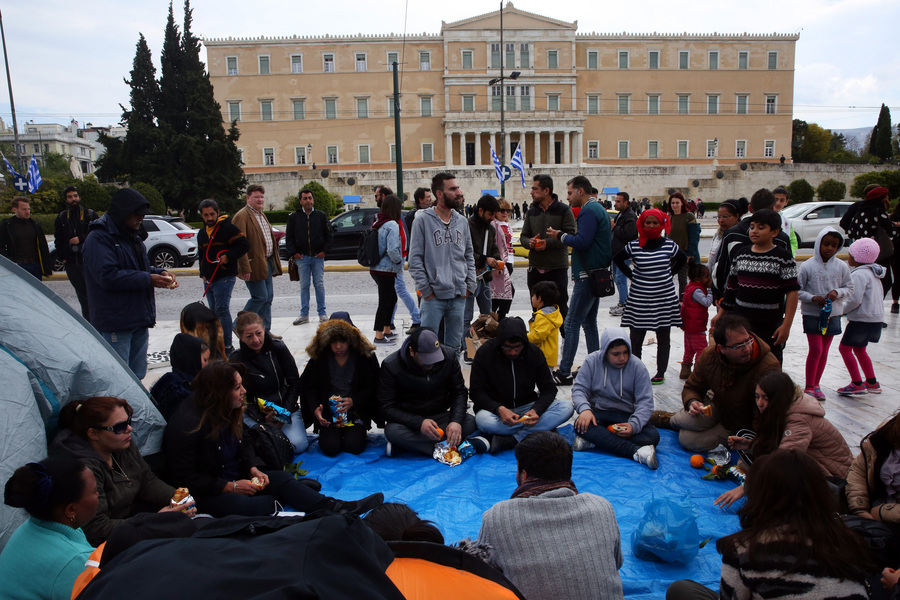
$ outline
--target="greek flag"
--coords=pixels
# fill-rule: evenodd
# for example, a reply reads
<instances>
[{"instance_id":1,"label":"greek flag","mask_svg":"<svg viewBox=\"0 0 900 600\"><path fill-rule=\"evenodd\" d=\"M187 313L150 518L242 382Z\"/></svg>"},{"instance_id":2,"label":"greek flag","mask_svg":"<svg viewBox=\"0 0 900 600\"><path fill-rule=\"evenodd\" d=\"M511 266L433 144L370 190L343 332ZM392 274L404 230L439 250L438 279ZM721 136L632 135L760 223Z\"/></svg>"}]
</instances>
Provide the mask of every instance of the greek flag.
<instances>
[{"instance_id":1,"label":"greek flag","mask_svg":"<svg viewBox=\"0 0 900 600\"><path fill-rule=\"evenodd\" d=\"M42 183L42 179L39 172L37 161L33 153L27 173L27 178L29 193L35 193Z\"/></svg>"},{"instance_id":2,"label":"greek flag","mask_svg":"<svg viewBox=\"0 0 900 600\"><path fill-rule=\"evenodd\" d=\"M524 188L526 188L523 156L522 152L521 145L517 145L516 149L512 157L511 161L510 166L520 171L522 186Z\"/></svg>"},{"instance_id":3,"label":"greek flag","mask_svg":"<svg viewBox=\"0 0 900 600\"><path fill-rule=\"evenodd\" d=\"M503 184L503 174L501 169L501 165L500 161L495 152L492 145L489 143L491 154L492 161L499 181Z\"/></svg>"},{"instance_id":4,"label":"greek flag","mask_svg":"<svg viewBox=\"0 0 900 600\"><path fill-rule=\"evenodd\" d=\"M0 153L0 157L1 157L9 173L15 178L23 178L13 167L2 153Z\"/></svg>"}]
</instances>

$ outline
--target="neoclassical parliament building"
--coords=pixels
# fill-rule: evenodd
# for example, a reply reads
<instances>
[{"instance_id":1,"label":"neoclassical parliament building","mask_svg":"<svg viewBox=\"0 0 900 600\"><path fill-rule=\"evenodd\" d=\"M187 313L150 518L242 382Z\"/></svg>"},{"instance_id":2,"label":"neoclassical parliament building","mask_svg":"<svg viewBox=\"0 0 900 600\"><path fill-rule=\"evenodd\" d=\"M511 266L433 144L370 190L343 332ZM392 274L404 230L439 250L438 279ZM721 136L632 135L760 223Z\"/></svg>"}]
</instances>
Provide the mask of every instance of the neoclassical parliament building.
<instances>
[{"instance_id":1,"label":"neoclassical parliament building","mask_svg":"<svg viewBox=\"0 0 900 600\"><path fill-rule=\"evenodd\" d=\"M239 144L247 174L310 169L313 164L336 171L393 170L395 148L392 62L399 62L402 167L406 168L484 168L491 165L490 146L500 155L501 112L506 136L506 163L517 145L521 145L526 163L538 166L732 165L747 162L778 162L782 155L790 156L796 34L646 33L582 33L577 24L523 11L508 4L500 11L441 25L440 34L375 34L205 39L210 77L226 124L236 120L241 133Z\"/></svg>"}]
</instances>

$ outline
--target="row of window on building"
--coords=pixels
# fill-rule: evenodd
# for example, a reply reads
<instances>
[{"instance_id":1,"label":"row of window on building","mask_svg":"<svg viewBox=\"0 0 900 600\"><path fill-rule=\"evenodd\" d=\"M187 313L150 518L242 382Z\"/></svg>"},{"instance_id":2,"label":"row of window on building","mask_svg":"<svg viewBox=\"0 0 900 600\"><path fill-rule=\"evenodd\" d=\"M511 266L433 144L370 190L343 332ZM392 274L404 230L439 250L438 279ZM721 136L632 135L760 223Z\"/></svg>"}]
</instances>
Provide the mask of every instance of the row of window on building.
<instances>
[{"instance_id":1,"label":"row of window on building","mask_svg":"<svg viewBox=\"0 0 900 600\"><path fill-rule=\"evenodd\" d=\"M617 159L640 158L655 159L664 158L659 140L648 140L645 157L632 157L632 143L628 140L618 140L617 145ZM311 154L312 146L294 146L294 165L308 165L316 162ZM675 159L699 158L691 153L690 140L675 140ZM339 145L327 145L325 149L325 164L333 165L340 163ZM372 162L371 145L357 145L357 164L368 164ZM423 142L420 146L420 162L434 162L434 144ZM276 166L276 152L274 147L264 147L262 151L262 165L267 166ZM735 140L734 158L745 158L749 156L748 140ZM587 141L587 159L600 159L600 141ZM706 141L705 158L713 158L719 156L718 139ZM768 158L775 158L775 140L764 140L763 157ZM390 162L396 163L396 144L389 144ZM239 149L242 163L244 162L244 149Z\"/></svg>"},{"instance_id":2,"label":"row of window on building","mask_svg":"<svg viewBox=\"0 0 900 600\"><path fill-rule=\"evenodd\" d=\"M489 61L483 68L494 69L505 68L530 69L538 67L532 61L529 43L506 43L501 54L501 43L490 43ZM642 69L656 70L661 68L661 50L648 50L644 60L638 60L631 50L616 50L616 67L621 70ZM710 70L720 70L720 50L707 50L704 64L692 64L690 50L677 50L677 69L706 68ZM369 68L368 52L355 51L353 55L353 68L341 71L367 72ZM329 73L337 72L337 52L321 52L322 72ZM256 75L270 75L273 71L271 54L258 54ZM464 49L460 51L460 67L465 70L475 69L475 50ZM738 70L749 70L751 65L749 50L737 50L734 65ZM600 69L601 50L586 50L586 67L590 70ZM546 69L560 69L560 49L546 50ZM432 69L431 51L421 50L417 52L419 70L428 71ZM290 54L290 73L304 73L304 54ZM239 56L226 56L226 74L230 76L240 75ZM390 71L394 62L400 63L403 57L397 51L387 51L384 66ZM778 69L778 51L766 51L766 69L774 70Z\"/></svg>"},{"instance_id":3,"label":"row of window on building","mask_svg":"<svg viewBox=\"0 0 900 600\"><path fill-rule=\"evenodd\" d=\"M601 94L587 94L582 108L589 115L614 114L622 115L637 114L659 115L664 114L706 114L710 115L725 114L777 114L778 104L778 94L764 94L763 104L751 104L751 94L737 94L730 106L723 103L721 94L706 94L705 110L696 113L698 107L694 104L692 113L691 94L677 94L675 100L664 100L662 94L646 94L646 108L640 106L631 94L616 94L616 105L614 111L601 111ZM322 111L307 111L307 99L292 99L290 113L275 112L275 100L259 100L259 114L260 121L286 120L304 120L310 118L338 119L338 98L323 98ZM491 86L489 110L528 111L536 109L532 103L531 86ZM370 110L370 98L355 98L356 110L347 112L347 118L393 117L395 109L393 97L386 98L384 110ZM243 120L242 100L227 100L228 122ZM433 117L433 96L419 96L418 117ZM547 93L545 97L547 111L561 111L562 94ZM476 94L462 94L460 107L463 112L474 112L476 108Z\"/></svg>"}]
</instances>

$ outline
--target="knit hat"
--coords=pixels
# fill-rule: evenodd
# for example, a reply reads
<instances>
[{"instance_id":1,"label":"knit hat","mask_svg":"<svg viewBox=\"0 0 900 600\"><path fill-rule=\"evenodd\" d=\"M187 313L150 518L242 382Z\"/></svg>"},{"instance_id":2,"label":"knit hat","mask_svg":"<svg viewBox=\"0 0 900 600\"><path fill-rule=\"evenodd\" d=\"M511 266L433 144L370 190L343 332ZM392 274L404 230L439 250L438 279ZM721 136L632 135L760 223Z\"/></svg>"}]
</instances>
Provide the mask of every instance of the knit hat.
<instances>
[{"instance_id":1,"label":"knit hat","mask_svg":"<svg viewBox=\"0 0 900 600\"><path fill-rule=\"evenodd\" d=\"M865 200L877 200L887 198L889 194L889 190L885 187L875 187L866 194Z\"/></svg>"},{"instance_id":2,"label":"knit hat","mask_svg":"<svg viewBox=\"0 0 900 600\"><path fill-rule=\"evenodd\" d=\"M869 264L876 262L880 253L880 248L878 243L872 238L862 238L852 243L849 248L849 254L856 262L862 265Z\"/></svg>"}]
</instances>

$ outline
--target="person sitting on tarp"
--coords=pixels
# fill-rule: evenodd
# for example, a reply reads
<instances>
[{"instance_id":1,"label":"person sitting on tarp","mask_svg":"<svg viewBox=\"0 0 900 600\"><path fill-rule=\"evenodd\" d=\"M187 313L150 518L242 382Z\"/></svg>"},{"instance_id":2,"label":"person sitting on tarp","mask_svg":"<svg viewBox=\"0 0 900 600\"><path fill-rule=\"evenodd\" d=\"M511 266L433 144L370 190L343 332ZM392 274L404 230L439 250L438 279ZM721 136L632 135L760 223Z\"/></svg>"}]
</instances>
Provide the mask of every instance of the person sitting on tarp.
<instances>
[{"instance_id":1,"label":"person sitting on tarp","mask_svg":"<svg viewBox=\"0 0 900 600\"><path fill-rule=\"evenodd\" d=\"M60 416L61 428L51 447L51 455L66 454L78 459L88 466L97 481L99 496L99 506L95 517L83 527L88 540L95 546L107 540L112 531L136 514L144 512L185 511L190 517L197 513L193 503L173 507L170 502L176 489L162 481L151 470L132 439L132 408L126 400L113 397L93 397L86 400L69 402L62 410Z\"/></svg>"},{"instance_id":2,"label":"person sitting on tarp","mask_svg":"<svg viewBox=\"0 0 900 600\"><path fill-rule=\"evenodd\" d=\"M434 523L422 519L406 504L386 503L370 512L363 521L390 546L396 558L385 571L407 600L440 600L447 597L447 590L453 590L455 595L465 598L478 598L482 600L510 600L522 597L508 579L493 565L488 562L490 549L478 546L469 540L464 540L454 547L445 546L442 533Z\"/></svg>"},{"instance_id":3,"label":"person sitting on tarp","mask_svg":"<svg viewBox=\"0 0 900 600\"><path fill-rule=\"evenodd\" d=\"M540 431L549 431L567 422L574 412L571 400L556 397L557 389L543 353L538 346L528 341L525 322L520 317L508 317L500 322L495 337L486 341L475 354L470 377L470 395L476 411L476 423L481 433L493 434L490 440L492 454L511 448L528 434Z\"/></svg>"},{"instance_id":4,"label":"person sitting on tarp","mask_svg":"<svg viewBox=\"0 0 900 600\"><path fill-rule=\"evenodd\" d=\"M487 452L490 447L488 441L481 437L468 438L476 431L475 417L466 412L468 396L458 359L454 350L440 343L435 332L427 328L421 328L409 336L398 351L391 354L383 361L378 392L378 404L386 424L384 430L387 441L386 455L390 456L400 449L431 456L436 443L441 441L446 431L446 439L451 446L457 446L467 437L477 452Z\"/></svg>"},{"instance_id":5,"label":"person sitting on tarp","mask_svg":"<svg viewBox=\"0 0 900 600\"><path fill-rule=\"evenodd\" d=\"M492 547L492 559L515 586L530 600L623 599L623 589L618 570L623 564L620 534L612 505L604 498L588 493L579 493L571 478L573 449L564 438L554 432L539 432L528 436L517 445L515 451L517 462L516 482L518 486L509 500L502 501L484 513L477 544Z\"/></svg>"},{"instance_id":6,"label":"person sitting on tarp","mask_svg":"<svg viewBox=\"0 0 900 600\"><path fill-rule=\"evenodd\" d=\"M179 406L191 393L190 385L192 380L209 361L210 353L210 348L203 340L186 333L178 333L173 340L169 354L172 371L163 375L150 389L150 394L161 414L166 420L170 419Z\"/></svg>"},{"instance_id":7,"label":"person sitting on tarp","mask_svg":"<svg viewBox=\"0 0 900 600\"><path fill-rule=\"evenodd\" d=\"M200 302L194 302L185 306L182 310L180 320L180 328L182 333L187 333L203 340L211 350L210 360L228 360L220 319L212 310Z\"/></svg>"}]
</instances>

